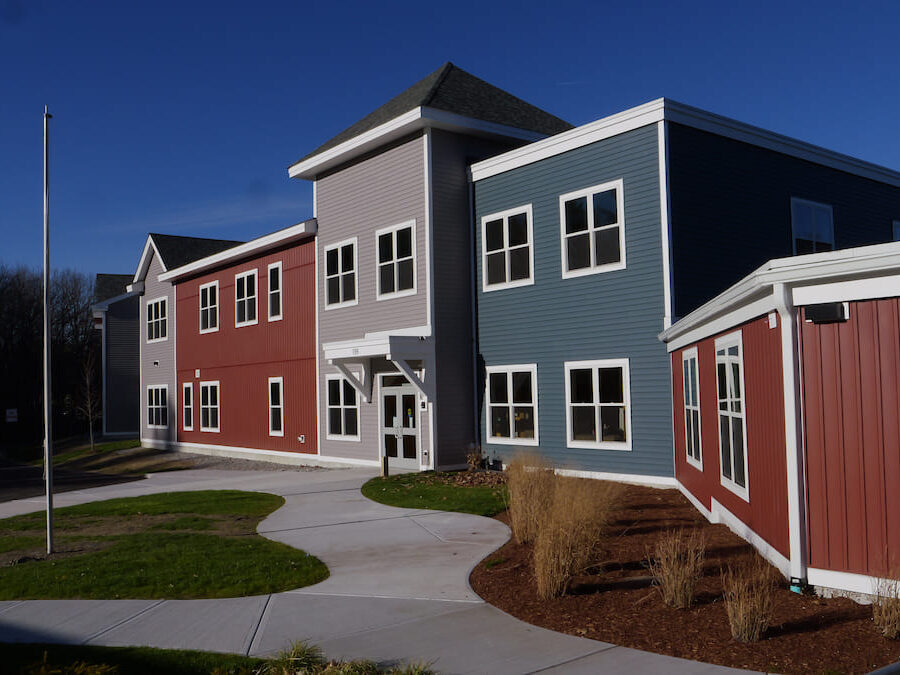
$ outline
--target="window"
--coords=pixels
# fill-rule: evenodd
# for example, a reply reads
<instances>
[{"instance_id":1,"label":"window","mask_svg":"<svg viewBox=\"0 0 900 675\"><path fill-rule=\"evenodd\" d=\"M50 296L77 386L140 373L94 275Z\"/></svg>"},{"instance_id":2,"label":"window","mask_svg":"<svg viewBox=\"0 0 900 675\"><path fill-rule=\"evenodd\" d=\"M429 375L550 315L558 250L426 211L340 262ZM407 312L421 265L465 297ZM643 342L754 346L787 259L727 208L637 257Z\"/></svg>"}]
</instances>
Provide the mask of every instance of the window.
<instances>
[{"instance_id":1,"label":"window","mask_svg":"<svg viewBox=\"0 0 900 675\"><path fill-rule=\"evenodd\" d=\"M148 428L168 428L167 390L167 386L148 386L148 410L147 424Z\"/></svg>"},{"instance_id":2,"label":"window","mask_svg":"<svg viewBox=\"0 0 900 675\"><path fill-rule=\"evenodd\" d=\"M356 245L356 238L334 245L325 249L326 265L325 276L326 290L326 309L330 309L357 304L356 253Z\"/></svg>"},{"instance_id":3,"label":"window","mask_svg":"<svg viewBox=\"0 0 900 675\"><path fill-rule=\"evenodd\" d=\"M153 342L162 341L167 339L167 298L160 298L147 303L147 342Z\"/></svg>"},{"instance_id":4,"label":"window","mask_svg":"<svg viewBox=\"0 0 900 675\"><path fill-rule=\"evenodd\" d=\"M200 430L206 432L219 432L220 428L220 412L219 382L200 382Z\"/></svg>"},{"instance_id":5,"label":"window","mask_svg":"<svg viewBox=\"0 0 900 675\"><path fill-rule=\"evenodd\" d=\"M629 365L627 359L569 362L565 363L568 447L631 450Z\"/></svg>"},{"instance_id":6,"label":"window","mask_svg":"<svg viewBox=\"0 0 900 675\"><path fill-rule=\"evenodd\" d=\"M200 321L200 333L206 333L218 331L218 280L199 286L199 293Z\"/></svg>"},{"instance_id":7,"label":"window","mask_svg":"<svg viewBox=\"0 0 900 675\"><path fill-rule=\"evenodd\" d=\"M328 375L327 380L327 438L342 440L359 440L358 418L359 408L357 392L345 377L338 375Z\"/></svg>"},{"instance_id":8,"label":"window","mask_svg":"<svg viewBox=\"0 0 900 675\"><path fill-rule=\"evenodd\" d=\"M623 180L618 180L559 197L562 247L562 277L567 278L625 268L624 210L623 203Z\"/></svg>"},{"instance_id":9,"label":"window","mask_svg":"<svg viewBox=\"0 0 900 675\"><path fill-rule=\"evenodd\" d=\"M683 380L686 453L688 462L702 470L701 440L699 394L698 354L696 347L683 352Z\"/></svg>"},{"instance_id":10,"label":"window","mask_svg":"<svg viewBox=\"0 0 900 675\"><path fill-rule=\"evenodd\" d=\"M269 436L284 436L283 423L283 377L272 377L268 379L269 413Z\"/></svg>"},{"instance_id":11,"label":"window","mask_svg":"<svg viewBox=\"0 0 900 675\"><path fill-rule=\"evenodd\" d=\"M193 401L192 397L193 389L192 383L183 383L183 431L193 431Z\"/></svg>"},{"instance_id":12,"label":"window","mask_svg":"<svg viewBox=\"0 0 900 675\"><path fill-rule=\"evenodd\" d=\"M743 498L748 500L746 461L746 428L745 417L741 334L737 333L716 340L716 356L719 433L722 484Z\"/></svg>"},{"instance_id":13,"label":"window","mask_svg":"<svg viewBox=\"0 0 900 675\"><path fill-rule=\"evenodd\" d=\"M377 251L377 299L410 295L416 293L415 264L415 220L404 224L376 231Z\"/></svg>"},{"instance_id":14,"label":"window","mask_svg":"<svg viewBox=\"0 0 900 675\"><path fill-rule=\"evenodd\" d=\"M532 248L532 206L528 205L500 213L486 216L482 220L482 247L483 291L489 291L532 284L533 253Z\"/></svg>"},{"instance_id":15,"label":"window","mask_svg":"<svg viewBox=\"0 0 900 675\"><path fill-rule=\"evenodd\" d=\"M791 198L792 224L794 253L799 255L825 251L830 251L834 249L834 238L832 206L797 198Z\"/></svg>"},{"instance_id":16,"label":"window","mask_svg":"<svg viewBox=\"0 0 900 675\"><path fill-rule=\"evenodd\" d=\"M485 399L487 403L487 443L526 445L538 445L537 406L537 368L535 364L491 367L486 368L487 379Z\"/></svg>"},{"instance_id":17,"label":"window","mask_svg":"<svg viewBox=\"0 0 900 675\"><path fill-rule=\"evenodd\" d=\"M257 271L256 269L235 275L235 327L257 324Z\"/></svg>"},{"instance_id":18,"label":"window","mask_svg":"<svg viewBox=\"0 0 900 675\"><path fill-rule=\"evenodd\" d=\"M892 224L893 241L900 241L900 220L894 220Z\"/></svg>"},{"instance_id":19,"label":"window","mask_svg":"<svg viewBox=\"0 0 900 675\"><path fill-rule=\"evenodd\" d=\"M268 321L282 320L282 261L268 265Z\"/></svg>"}]
</instances>

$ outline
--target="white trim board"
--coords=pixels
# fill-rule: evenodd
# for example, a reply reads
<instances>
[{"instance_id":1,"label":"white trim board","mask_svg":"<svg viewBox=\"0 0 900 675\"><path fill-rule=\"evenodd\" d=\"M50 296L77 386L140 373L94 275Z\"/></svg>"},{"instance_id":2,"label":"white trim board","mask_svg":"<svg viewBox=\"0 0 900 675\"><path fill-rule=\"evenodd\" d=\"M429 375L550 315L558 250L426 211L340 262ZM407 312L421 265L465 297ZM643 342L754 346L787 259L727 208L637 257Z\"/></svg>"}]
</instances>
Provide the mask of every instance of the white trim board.
<instances>
[{"instance_id":1,"label":"white trim board","mask_svg":"<svg viewBox=\"0 0 900 675\"><path fill-rule=\"evenodd\" d=\"M149 447L160 449L172 449L212 456L229 457L271 461L276 463L328 467L334 468L364 466L379 467L381 462L373 460L360 460L339 458L327 459L321 457L314 453L268 450L252 448L188 442L180 442L160 441L153 439L142 439L142 443Z\"/></svg>"},{"instance_id":2,"label":"white trim board","mask_svg":"<svg viewBox=\"0 0 900 675\"><path fill-rule=\"evenodd\" d=\"M646 475L613 473L608 472L566 469L556 468L555 473L562 476L600 480L607 480L626 484L650 487L666 489L673 489L678 488L678 483L674 477Z\"/></svg>"}]
</instances>

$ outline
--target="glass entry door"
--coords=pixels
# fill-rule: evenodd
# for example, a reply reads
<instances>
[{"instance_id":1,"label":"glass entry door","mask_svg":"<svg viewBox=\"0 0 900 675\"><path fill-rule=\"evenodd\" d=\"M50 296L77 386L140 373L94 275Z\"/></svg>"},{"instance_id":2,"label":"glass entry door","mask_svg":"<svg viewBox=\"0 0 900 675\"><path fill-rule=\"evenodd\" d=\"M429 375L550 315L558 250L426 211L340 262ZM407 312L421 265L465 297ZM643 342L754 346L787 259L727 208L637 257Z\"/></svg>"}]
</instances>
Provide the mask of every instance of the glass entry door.
<instances>
[{"instance_id":1,"label":"glass entry door","mask_svg":"<svg viewBox=\"0 0 900 675\"><path fill-rule=\"evenodd\" d=\"M415 388L407 383L399 384L407 381L401 376L384 376L382 380L381 425L381 434L382 450L392 467L418 469L420 465L419 458L419 439L417 397Z\"/></svg>"}]
</instances>

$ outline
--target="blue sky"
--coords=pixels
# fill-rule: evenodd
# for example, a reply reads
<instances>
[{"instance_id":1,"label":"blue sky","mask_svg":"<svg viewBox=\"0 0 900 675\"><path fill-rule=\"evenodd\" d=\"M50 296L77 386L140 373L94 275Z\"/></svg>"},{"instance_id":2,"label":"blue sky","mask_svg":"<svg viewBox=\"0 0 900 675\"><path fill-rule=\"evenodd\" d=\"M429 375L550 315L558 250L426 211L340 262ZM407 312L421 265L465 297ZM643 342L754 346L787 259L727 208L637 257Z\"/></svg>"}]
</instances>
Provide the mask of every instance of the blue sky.
<instances>
[{"instance_id":1,"label":"blue sky","mask_svg":"<svg viewBox=\"0 0 900 675\"><path fill-rule=\"evenodd\" d=\"M41 265L42 110L46 103L52 112L51 195L52 265L89 272L134 272L147 231L246 240L311 217L311 184L287 178L287 166L448 60L476 75L577 125L664 96L900 170L900 2L777 2L467 2L152 2L0 0L0 264Z\"/></svg>"}]
</instances>

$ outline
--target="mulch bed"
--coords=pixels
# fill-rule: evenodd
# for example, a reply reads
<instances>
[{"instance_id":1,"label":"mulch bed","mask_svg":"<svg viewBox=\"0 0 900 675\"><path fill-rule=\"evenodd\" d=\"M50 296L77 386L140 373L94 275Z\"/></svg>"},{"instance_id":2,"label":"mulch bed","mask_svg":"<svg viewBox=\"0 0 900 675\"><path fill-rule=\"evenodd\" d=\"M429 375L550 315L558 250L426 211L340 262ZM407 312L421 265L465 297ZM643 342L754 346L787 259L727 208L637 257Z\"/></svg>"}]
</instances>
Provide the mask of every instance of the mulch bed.
<instances>
[{"instance_id":1,"label":"mulch bed","mask_svg":"<svg viewBox=\"0 0 900 675\"><path fill-rule=\"evenodd\" d=\"M421 482L425 484L440 484L467 487L477 487L481 486L494 487L505 485L507 481L507 473L500 471L478 470L469 470L453 472L441 472L429 474L421 474Z\"/></svg>"},{"instance_id":2,"label":"mulch bed","mask_svg":"<svg viewBox=\"0 0 900 675\"><path fill-rule=\"evenodd\" d=\"M576 579L565 596L545 602L536 595L531 558L531 546L510 542L478 564L469 579L474 590L488 602L522 620L548 629L653 652L740 668L779 673L863 673L900 660L900 641L889 641L880 636L873 623L871 607L843 598L827 599L790 592L785 583L775 591L775 620L759 643L743 644L732 639L722 595L721 569L754 555L753 548L723 525L710 525L677 490L664 490L627 485L622 493L621 508L614 516L603 562ZM678 610L665 606L646 566L647 553L661 533L676 528L698 528L707 541L707 557L695 604L690 609ZM505 512L497 518L507 522Z\"/></svg>"}]
</instances>

